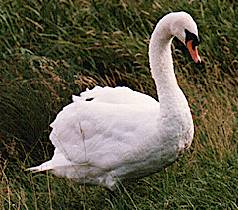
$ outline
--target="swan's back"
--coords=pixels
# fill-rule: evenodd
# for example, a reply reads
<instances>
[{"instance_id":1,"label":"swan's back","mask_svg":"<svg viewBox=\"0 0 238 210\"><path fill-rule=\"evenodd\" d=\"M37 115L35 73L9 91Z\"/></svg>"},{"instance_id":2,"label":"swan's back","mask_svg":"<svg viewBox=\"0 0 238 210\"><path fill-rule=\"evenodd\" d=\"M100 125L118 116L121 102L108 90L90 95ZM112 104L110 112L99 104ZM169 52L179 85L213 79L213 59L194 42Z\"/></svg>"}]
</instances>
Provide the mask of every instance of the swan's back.
<instances>
[{"instance_id":1,"label":"swan's back","mask_svg":"<svg viewBox=\"0 0 238 210\"><path fill-rule=\"evenodd\" d=\"M91 101L96 103L97 102L109 103L118 104L153 104L158 103L155 99L149 96L136 91L134 91L127 87L117 87L113 88L109 87L103 87L97 86L90 90L88 88L86 91L81 93L80 96L73 96L73 101Z\"/></svg>"}]
</instances>

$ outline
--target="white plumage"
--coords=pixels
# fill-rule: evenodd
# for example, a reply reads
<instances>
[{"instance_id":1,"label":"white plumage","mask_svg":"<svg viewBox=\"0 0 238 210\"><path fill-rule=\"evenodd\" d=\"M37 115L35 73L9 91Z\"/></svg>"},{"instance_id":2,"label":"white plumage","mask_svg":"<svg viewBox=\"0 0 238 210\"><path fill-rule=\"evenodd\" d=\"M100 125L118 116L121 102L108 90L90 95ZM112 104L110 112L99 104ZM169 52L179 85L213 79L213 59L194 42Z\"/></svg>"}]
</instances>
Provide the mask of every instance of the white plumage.
<instances>
[{"instance_id":1,"label":"white plumage","mask_svg":"<svg viewBox=\"0 0 238 210\"><path fill-rule=\"evenodd\" d=\"M193 123L189 107L186 99L178 85L174 73L171 52L171 43L173 36L177 36L182 42L188 46L189 41L193 41L191 37L187 38L185 29L198 38L197 26L190 15L184 12L169 13L161 19L157 25L151 37L149 49L149 55L151 72L156 84L160 103L151 97L124 87L118 87L114 88L106 87L103 88L98 86L91 90L87 90L79 96L73 96L73 102L65 107L57 116L55 120L51 125L52 131L50 135L50 139L55 147L54 157L40 166L29 168L29 170L37 172L39 171L50 170L56 175L65 177L75 179L81 183L96 184L104 186L110 189L113 189L118 180L142 177L158 171L162 168L174 162L183 151L190 146L194 133ZM195 61L199 61L200 59L197 53L197 47L193 44L193 48L189 48L192 57Z\"/></svg>"},{"instance_id":2,"label":"white plumage","mask_svg":"<svg viewBox=\"0 0 238 210\"><path fill-rule=\"evenodd\" d=\"M90 90L88 89L80 94L80 97L76 96L73 96L73 101L83 101L93 99L95 103L97 102L101 102L115 104L137 104L135 103L142 104L153 103L157 103L157 101L151 97L149 96L136 91L131 90L130 88L124 87L117 87L113 88L109 87L103 87L97 86Z\"/></svg>"}]
</instances>

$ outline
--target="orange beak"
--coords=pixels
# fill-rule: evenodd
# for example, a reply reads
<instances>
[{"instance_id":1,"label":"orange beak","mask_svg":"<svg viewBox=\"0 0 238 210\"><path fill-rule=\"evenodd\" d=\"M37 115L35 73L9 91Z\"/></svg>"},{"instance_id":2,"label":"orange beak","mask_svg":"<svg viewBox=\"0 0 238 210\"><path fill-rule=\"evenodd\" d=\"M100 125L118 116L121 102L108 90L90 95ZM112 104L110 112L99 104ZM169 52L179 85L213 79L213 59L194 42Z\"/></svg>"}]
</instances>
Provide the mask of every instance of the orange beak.
<instances>
[{"instance_id":1,"label":"orange beak","mask_svg":"<svg viewBox=\"0 0 238 210\"><path fill-rule=\"evenodd\" d=\"M200 63L201 61L201 59L198 53L198 50L196 45L193 49L192 40L189 40L186 44L188 50L191 56L195 63Z\"/></svg>"}]
</instances>

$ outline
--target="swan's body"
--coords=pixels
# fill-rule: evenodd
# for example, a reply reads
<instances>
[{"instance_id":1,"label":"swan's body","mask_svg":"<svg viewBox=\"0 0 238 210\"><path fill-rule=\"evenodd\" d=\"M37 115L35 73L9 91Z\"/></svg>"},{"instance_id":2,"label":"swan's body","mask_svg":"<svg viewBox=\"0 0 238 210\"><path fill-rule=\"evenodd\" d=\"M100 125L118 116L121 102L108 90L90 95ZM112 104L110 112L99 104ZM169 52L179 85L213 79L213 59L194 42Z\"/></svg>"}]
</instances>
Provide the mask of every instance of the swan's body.
<instances>
[{"instance_id":1,"label":"swan's body","mask_svg":"<svg viewBox=\"0 0 238 210\"><path fill-rule=\"evenodd\" d=\"M152 35L149 47L149 55L151 71L156 84L160 103L151 97L124 87L111 88L107 87L103 88L99 87L86 91L79 96L73 96L73 102L64 108L57 116L55 120L51 125L53 129L50 135L50 138L55 148L53 159L37 167L29 168L33 171L39 171L50 170L57 175L75 179L82 183L96 184L104 186L112 189L119 180L142 177L155 172L175 161L184 150L189 147L192 141L194 130L192 118L186 98L177 83L173 68L171 52L171 44L173 36L177 36L181 41L187 44L192 40L187 40L184 30L188 30L191 35L198 36L197 27L191 16L183 12L167 14L157 25ZM190 52L195 61L199 60L195 45Z\"/></svg>"}]
</instances>

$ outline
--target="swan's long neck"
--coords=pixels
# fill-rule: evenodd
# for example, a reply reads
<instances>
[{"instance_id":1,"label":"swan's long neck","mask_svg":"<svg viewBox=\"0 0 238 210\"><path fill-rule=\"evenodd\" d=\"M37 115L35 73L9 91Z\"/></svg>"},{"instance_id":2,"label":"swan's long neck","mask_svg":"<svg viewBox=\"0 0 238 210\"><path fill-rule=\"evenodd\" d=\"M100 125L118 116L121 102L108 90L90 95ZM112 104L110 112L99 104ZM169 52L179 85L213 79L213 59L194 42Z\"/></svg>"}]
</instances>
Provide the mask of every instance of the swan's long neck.
<instances>
[{"instance_id":1,"label":"swan's long neck","mask_svg":"<svg viewBox=\"0 0 238 210\"><path fill-rule=\"evenodd\" d=\"M174 107L177 102L178 98L180 104L181 100L186 100L182 92L177 83L175 75L173 66L173 62L171 52L171 44L173 37L166 22L159 22L156 27L151 37L149 48L149 57L151 72L156 84L157 92L158 92L161 109L165 108L164 109L168 110L168 107Z\"/></svg>"},{"instance_id":2,"label":"swan's long neck","mask_svg":"<svg viewBox=\"0 0 238 210\"><path fill-rule=\"evenodd\" d=\"M173 38L171 30L175 20L174 16L170 15L162 19L157 25L153 33L150 41L149 50L149 57L151 72L153 77L155 81L160 103L160 108L158 114L158 132L160 141L164 140L166 144L170 139L176 146L170 148L181 148L177 151L182 151L187 146L191 144L192 139L194 130L192 117L188 103L182 91L178 86L174 71L171 50L171 43Z\"/></svg>"}]
</instances>

